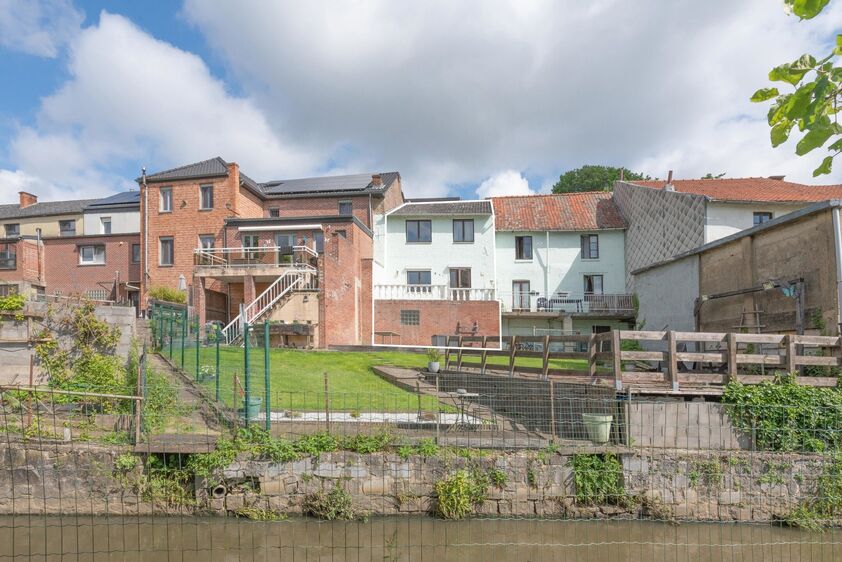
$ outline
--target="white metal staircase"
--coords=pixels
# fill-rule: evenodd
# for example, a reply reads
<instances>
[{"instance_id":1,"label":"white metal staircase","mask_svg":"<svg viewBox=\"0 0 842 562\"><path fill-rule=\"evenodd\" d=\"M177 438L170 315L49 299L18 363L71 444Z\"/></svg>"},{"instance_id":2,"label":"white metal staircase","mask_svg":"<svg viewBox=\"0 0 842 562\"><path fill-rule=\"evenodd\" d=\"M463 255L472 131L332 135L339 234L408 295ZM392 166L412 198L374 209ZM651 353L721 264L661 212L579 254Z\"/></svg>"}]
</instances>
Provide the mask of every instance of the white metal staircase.
<instances>
[{"instance_id":1,"label":"white metal staircase","mask_svg":"<svg viewBox=\"0 0 842 562\"><path fill-rule=\"evenodd\" d=\"M295 290L308 289L312 288L313 282L313 277L317 274L317 270L310 265L298 264L294 269L290 269L280 276L265 290L243 308L241 313L222 329L222 337L224 342L230 345L242 336L245 322L253 323L270 310L285 296Z\"/></svg>"}]
</instances>

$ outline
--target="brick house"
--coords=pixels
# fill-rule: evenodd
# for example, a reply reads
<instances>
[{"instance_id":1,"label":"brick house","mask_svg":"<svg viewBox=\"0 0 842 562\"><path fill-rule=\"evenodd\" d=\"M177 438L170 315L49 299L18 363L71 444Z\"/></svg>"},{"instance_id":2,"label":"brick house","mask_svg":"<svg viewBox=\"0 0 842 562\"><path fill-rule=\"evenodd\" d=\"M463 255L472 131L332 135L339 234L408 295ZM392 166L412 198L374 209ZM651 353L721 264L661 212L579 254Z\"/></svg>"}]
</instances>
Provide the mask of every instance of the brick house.
<instances>
[{"instance_id":1,"label":"brick house","mask_svg":"<svg viewBox=\"0 0 842 562\"><path fill-rule=\"evenodd\" d=\"M371 279L374 227L387 211L403 202L400 175L396 172L256 182L240 171L239 166L219 157L138 178L141 189L142 270L141 301L146 304L150 288L162 286L184 290L203 325L212 320L223 323L225 340L232 343L242 336L243 322L282 321L289 328L274 328L284 345L368 344L371 330Z\"/></svg>"}]
</instances>

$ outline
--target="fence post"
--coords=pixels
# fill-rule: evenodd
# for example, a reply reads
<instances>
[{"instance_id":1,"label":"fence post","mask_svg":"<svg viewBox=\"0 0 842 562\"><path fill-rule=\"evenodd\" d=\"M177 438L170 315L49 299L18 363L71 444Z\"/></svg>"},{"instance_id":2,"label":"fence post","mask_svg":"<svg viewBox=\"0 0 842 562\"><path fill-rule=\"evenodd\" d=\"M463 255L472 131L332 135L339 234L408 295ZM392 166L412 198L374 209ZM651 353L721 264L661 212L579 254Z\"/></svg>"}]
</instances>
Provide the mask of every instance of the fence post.
<instances>
[{"instance_id":1,"label":"fence post","mask_svg":"<svg viewBox=\"0 0 842 562\"><path fill-rule=\"evenodd\" d=\"M264 323L264 369L265 391L264 403L266 420L265 423L265 428L268 432L271 428L271 424L270 387L270 325L268 319Z\"/></svg>"},{"instance_id":2,"label":"fence post","mask_svg":"<svg viewBox=\"0 0 842 562\"><path fill-rule=\"evenodd\" d=\"M667 353L667 378L673 391L678 391L679 389L677 357L677 344L674 330L669 330L667 333L668 348Z\"/></svg>"},{"instance_id":3,"label":"fence post","mask_svg":"<svg viewBox=\"0 0 842 562\"><path fill-rule=\"evenodd\" d=\"M140 443L141 431L141 415L142 401L134 400L135 416L135 429L134 444L136 445ZM137 366L137 385L136 396L142 396L143 389L142 382L142 374L146 358L146 346L144 343L141 356Z\"/></svg>"},{"instance_id":4,"label":"fence post","mask_svg":"<svg viewBox=\"0 0 842 562\"><path fill-rule=\"evenodd\" d=\"M196 317L195 323L196 329L196 360L195 375L197 382L199 379L200 366L199 368L200 361L200 334L199 317L197 314Z\"/></svg>"},{"instance_id":5,"label":"fence post","mask_svg":"<svg viewBox=\"0 0 842 562\"><path fill-rule=\"evenodd\" d=\"M220 339L222 335L221 330L218 325L215 325L216 332L215 353L215 398L218 403L220 399Z\"/></svg>"},{"instance_id":6,"label":"fence post","mask_svg":"<svg viewBox=\"0 0 842 562\"><path fill-rule=\"evenodd\" d=\"M792 335L786 335L784 341L787 351L787 372L791 374L796 371L796 361L797 349L796 345L795 340Z\"/></svg>"},{"instance_id":7,"label":"fence post","mask_svg":"<svg viewBox=\"0 0 842 562\"><path fill-rule=\"evenodd\" d=\"M328 376L326 371L323 372L324 388L324 398L326 421L326 432L329 433L330 431L330 417L329 394L329 389Z\"/></svg>"},{"instance_id":8,"label":"fence post","mask_svg":"<svg viewBox=\"0 0 842 562\"><path fill-rule=\"evenodd\" d=\"M485 336L482 343L483 349L481 356L481 374L485 375L487 364L487 349L489 336Z\"/></svg>"},{"instance_id":9,"label":"fence post","mask_svg":"<svg viewBox=\"0 0 842 562\"><path fill-rule=\"evenodd\" d=\"M549 360L549 354L550 336L545 334L544 341L543 358L542 371L543 377L548 380Z\"/></svg>"},{"instance_id":10,"label":"fence post","mask_svg":"<svg viewBox=\"0 0 842 562\"><path fill-rule=\"evenodd\" d=\"M736 333L732 332L727 334L727 349L728 357L727 366L726 383L733 382L738 380L738 371L737 358L738 344L736 336Z\"/></svg>"},{"instance_id":11,"label":"fence post","mask_svg":"<svg viewBox=\"0 0 842 562\"><path fill-rule=\"evenodd\" d=\"M613 365L613 370L615 390L620 391L623 387L622 375L621 348L621 339L619 330L612 330L612 343Z\"/></svg>"},{"instance_id":12,"label":"fence post","mask_svg":"<svg viewBox=\"0 0 842 562\"><path fill-rule=\"evenodd\" d=\"M592 333L589 338L588 343L588 374L591 379L596 376L597 367L596 356L597 343L596 338L596 334Z\"/></svg>"},{"instance_id":13,"label":"fence post","mask_svg":"<svg viewBox=\"0 0 842 562\"><path fill-rule=\"evenodd\" d=\"M510 339L510 344L509 367L509 375L513 377L515 364L516 346L517 335L513 335Z\"/></svg>"},{"instance_id":14,"label":"fence post","mask_svg":"<svg viewBox=\"0 0 842 562\"><path fill-rule=\"evenodd\" d=\"M244 406L243 404L244 413L245 427L249 427L249 421L248 410L250 402L250 375L249 340L249 322L243 322L244 354Z\"/></svg>"},{"instance_id":15,"label":"fence post","mask_svg":"<svg viewBox=\"0 0 842 562\"><path fill-rule=\"evenodd\" d=\"M171 362L173 360L174 328L174 312L170 307L169 312L169 320L170 318L169 327L169 358Z\"/></svg>"},{"instance_id":16,"label":"fence post","mask_svg":"<svg viewBox=\"0 0 842 562\"><path fill-rule=\"evenodd\" d=\"M187 312L186 307L183 312L180 316L182 325L181 328L181 370L184 371L185 359L185 344L187 324Z\"/></svg>"},{"instance_id":17,"label":"fence post","mask_svg":"<svg viewBox=\"0 0 842 562\"><path fill-rule=\"evenodd\" d=\"M550 403L551 433L551 442L554 443L556 436L556 417L555 406L554 387L554 383L551 379L549 382Z\"/></svg>"}]
</instances>

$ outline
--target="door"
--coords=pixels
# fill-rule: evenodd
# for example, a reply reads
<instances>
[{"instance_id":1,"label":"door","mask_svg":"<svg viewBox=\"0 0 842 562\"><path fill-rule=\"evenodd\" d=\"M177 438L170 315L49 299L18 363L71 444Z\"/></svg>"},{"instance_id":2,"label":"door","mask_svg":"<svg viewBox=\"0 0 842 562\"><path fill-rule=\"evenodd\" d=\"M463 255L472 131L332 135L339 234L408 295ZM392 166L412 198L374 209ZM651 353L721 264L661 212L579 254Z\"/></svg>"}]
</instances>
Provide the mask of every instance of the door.
<instances>
[{"instance_id":1,"label":"door","mask_svg":"<svg viewBox=\"0 0 842 562\"><path fill-rule=\"evenodd\" d=\"M471 276L471 268L449 268L451 297L454 300L470 300Z\"/></svg>"},{"instance_id":2,"label":"door","mask_svg":"<svg viewBox=\"0 0 842 562\"><path fill-rule=\"evenodd\" d=\"M527 311L531 309L530 281L513 281L512 288L513 286L513 301L512 306L513 310Z\"/></svg>"},{"instance_id":3,"label":"door","mask_svg":"<svg viewBox=\"0 0 842 562\"><path fill-rule=\"evenodd\" d=\"M293 255L294 235L290 234L275 234L275 243L277 247L276 263L279 265L288 264L292 263L293 259Z\"/></svg>"}]
</instances>

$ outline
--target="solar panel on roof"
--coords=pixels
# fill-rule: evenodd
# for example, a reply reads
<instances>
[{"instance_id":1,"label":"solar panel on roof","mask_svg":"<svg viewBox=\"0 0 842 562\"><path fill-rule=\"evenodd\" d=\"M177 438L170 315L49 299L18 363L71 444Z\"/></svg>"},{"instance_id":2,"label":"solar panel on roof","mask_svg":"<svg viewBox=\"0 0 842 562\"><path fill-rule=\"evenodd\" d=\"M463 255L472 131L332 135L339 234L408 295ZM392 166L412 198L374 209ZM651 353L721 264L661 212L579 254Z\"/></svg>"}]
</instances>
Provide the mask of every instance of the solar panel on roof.
<instances>
[{"instance_id":1,"label":"solar panel on roof","mask_svg":"<svg viewBox=\"0 0 842 562\"><path fill-rule=\"evenodd\" d=\"M360 191L365 189L371 181L371 176L366 174L341 176L284 180L264 183L266 194L274 194L311 193L320 192L347 191Z\"/></svg>"},{"instance_id":2,"label":"solar panel on roof","mask_svg":"<svg viewBox=\"0 0 842 562\"><path fill-rule=\"evenodd\" d=\"M139 203L140 199L140 195L138 191L128 191L115 194L111 196L93 202L90 206L96 206L111 205L124 204Z\"/></svg>"}]
</instances>

